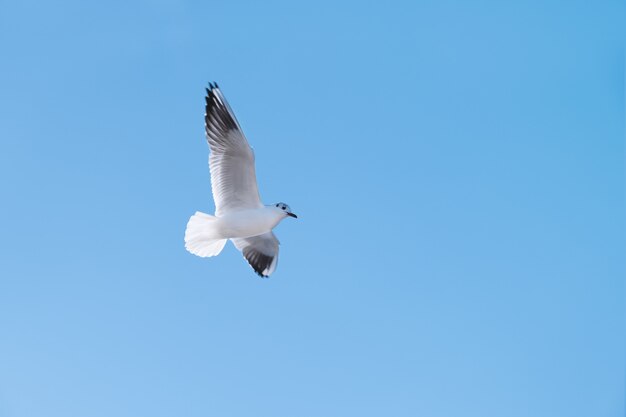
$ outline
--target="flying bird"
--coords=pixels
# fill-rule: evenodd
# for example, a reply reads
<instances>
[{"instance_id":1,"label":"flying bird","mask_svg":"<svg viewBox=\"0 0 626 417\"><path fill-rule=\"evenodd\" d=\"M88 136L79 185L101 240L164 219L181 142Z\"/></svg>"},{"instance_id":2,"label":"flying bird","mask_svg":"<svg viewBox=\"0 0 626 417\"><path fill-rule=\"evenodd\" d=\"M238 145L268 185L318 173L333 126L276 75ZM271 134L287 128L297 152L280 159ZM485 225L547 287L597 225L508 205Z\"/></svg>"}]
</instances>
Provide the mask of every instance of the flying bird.
<instances>
[{"instance_id":1,"label":"flying bird","mask_svg":"<svg viewBox=\"0 0 626 417\"><path fill-rule=\"evenodd\" d=\"M297 218L288 205L282 202L265 206L261 201L258 189L255 171L255 156L233 112L216 83L210 83L206 90L205 131L210 150L209 163L211 178L212 192L216 208L214 216L197 211L189 220L185 232L185 248L191 253L201 257L211 257L219 254L230 239L257 274L264 278L270 276L276 270L279 250L279 241L271 230L286 217Z\"/></svg>"}]
</instances>

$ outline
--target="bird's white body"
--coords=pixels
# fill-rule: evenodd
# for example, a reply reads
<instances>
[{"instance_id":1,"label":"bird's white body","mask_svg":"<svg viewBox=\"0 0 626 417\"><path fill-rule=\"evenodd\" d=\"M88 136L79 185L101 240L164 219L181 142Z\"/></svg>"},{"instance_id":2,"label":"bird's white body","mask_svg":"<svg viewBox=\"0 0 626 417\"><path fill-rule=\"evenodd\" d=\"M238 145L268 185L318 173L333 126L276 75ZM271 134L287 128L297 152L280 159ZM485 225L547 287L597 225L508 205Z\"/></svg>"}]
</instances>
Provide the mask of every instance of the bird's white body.
<instances>
[{"instance_id":1,"label":"bird's white body","mask_svg":"<svg viewBox=\"0 0 626 417\"><path fill-rule=\"evenodd\" d=\"M265 206L258 209L252 209L233 211L228 212L220 216L216 216L210 231L206 236L208 238L221 239L246 238L261 235L270 232L280 221L286 217L284 213L273 206Z\"/></svg>"},{"instance_id":2,"label":"bird's white body","mask_svg":"<svg viewBox=\"0 0 626 417\"><path fill-rule=\"evenodd\" d=\"M254 153L248 143L231 109L217 85L210 85L206 99L205 129L210 150L209 162L211 177L212 191L216 207L215 217L198 211L189 220L185 233L185 249L198 256L209 257L219 255L229 238L260 277L267 277L276 269L279 249L279 242L272 230L280 221L288 216L297 217L284 202L265 207L261 202L258 190L254 165Z\"/></svg>"}]
</instances>

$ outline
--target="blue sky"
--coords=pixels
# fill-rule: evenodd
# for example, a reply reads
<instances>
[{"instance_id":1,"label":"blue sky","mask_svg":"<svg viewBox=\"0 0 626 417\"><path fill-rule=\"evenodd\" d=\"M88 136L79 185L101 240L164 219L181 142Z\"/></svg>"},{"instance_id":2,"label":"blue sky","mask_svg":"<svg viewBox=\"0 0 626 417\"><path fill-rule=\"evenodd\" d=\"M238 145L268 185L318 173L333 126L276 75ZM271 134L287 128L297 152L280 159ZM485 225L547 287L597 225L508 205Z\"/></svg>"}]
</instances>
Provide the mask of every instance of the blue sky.
<instances>
[{"instance_id":1,"label":"blue sky","mask_svg":"<svg viewBox=\"0 0 626 417\"><path fill-rule=\"evenodd\" d=\"M0 192L2 196L0 223L0 417L247 416L623 416L626 374L624 108L623 2L434 2L181 2L34 2L0 1ZM261 195L266 202L286 201L301 218L281 224L276 231L282 243L278 271L268 280L259 280L230 243L219 257L207 261L185 252L182 239L187 218L196 210L213 212L203 131L203 89L209 80L219 82L256 152Z\"/></svg>"}]
</instances>

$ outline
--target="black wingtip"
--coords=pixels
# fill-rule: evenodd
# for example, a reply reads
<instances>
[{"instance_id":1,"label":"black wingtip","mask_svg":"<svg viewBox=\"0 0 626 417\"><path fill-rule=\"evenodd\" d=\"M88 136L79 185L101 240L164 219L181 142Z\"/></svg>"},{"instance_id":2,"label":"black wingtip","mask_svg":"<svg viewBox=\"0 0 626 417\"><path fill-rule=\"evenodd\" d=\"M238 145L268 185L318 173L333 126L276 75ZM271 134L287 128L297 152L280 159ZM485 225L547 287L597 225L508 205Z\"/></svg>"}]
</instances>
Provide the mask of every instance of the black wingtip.
<instances>
[{"instance_id":1,"label":"black wingtip","mask_svg":"<svg viewBox=\"0 0 626 417\"><path fill-rule=\"evenodd\" d=\"M269 275L265 275L260 271L256 270L253 266L253 269L256 275L257 275L262 278L267 279L265 278L269 278Z\"/></svg>"}]
</instances>

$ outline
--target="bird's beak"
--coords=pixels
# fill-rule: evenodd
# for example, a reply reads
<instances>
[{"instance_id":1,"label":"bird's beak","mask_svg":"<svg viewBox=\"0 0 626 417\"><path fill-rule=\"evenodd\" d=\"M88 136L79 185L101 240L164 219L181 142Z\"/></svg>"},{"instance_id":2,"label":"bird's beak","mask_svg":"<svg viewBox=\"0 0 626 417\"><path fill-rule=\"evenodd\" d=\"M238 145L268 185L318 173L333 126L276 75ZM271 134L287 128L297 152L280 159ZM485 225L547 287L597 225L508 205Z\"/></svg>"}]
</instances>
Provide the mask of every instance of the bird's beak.
<instances>
[{"instance_id":1,"label":"bird's beak","mask_svg":"<svg viewBox=\"0 0 626 417\"><path fill-rule=\"evenodd\" d=\"M296 215L293 213L289 212L285 213L289 216L290 216L297 219L298 218L297 215Z\"/></svg>"}]
</instances>

